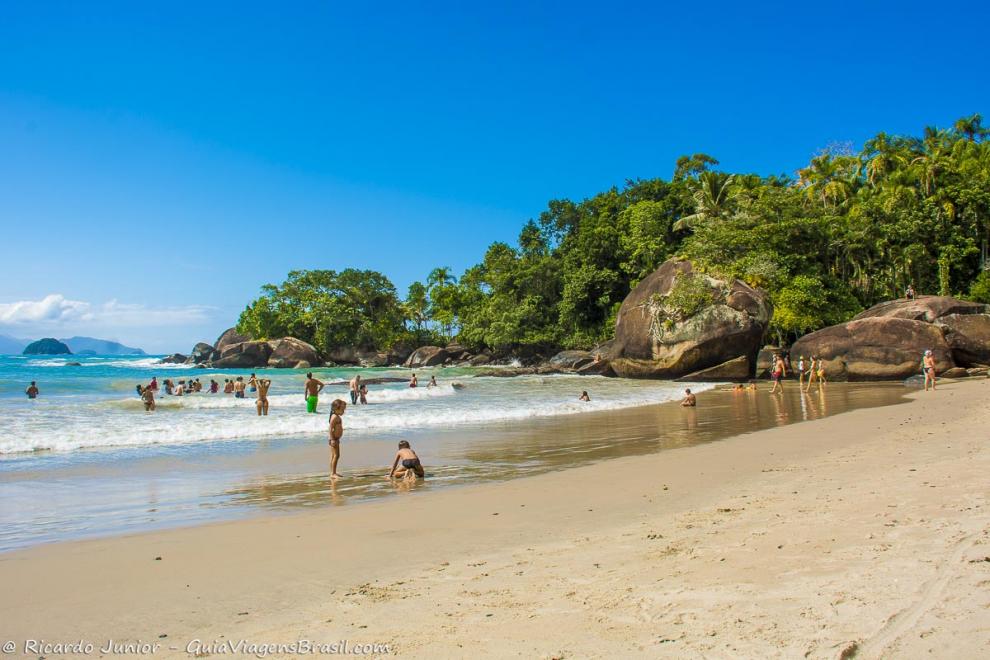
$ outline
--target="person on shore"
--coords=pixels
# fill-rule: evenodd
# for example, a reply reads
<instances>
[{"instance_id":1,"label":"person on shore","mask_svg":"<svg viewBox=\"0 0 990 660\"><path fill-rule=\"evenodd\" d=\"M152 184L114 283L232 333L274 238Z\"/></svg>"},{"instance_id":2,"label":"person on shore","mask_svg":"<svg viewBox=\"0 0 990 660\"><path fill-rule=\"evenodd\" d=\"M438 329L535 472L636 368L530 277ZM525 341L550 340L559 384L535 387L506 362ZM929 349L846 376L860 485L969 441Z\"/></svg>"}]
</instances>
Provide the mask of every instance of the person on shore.
<instances>
[{"instance_id":1,"label":"person on shore","mask_svg":"<svg viewBox=\"0 0 990 660\"><path fill-rule=\"evenodd\" d=\"M362 382L360 389L359 396L359 400L362 405L367 404L367 397L368 389L366 385Z\"/></svg>"},{"instance_id":2,"label":"person on shore","mask_svg":"<svg viewBox=\"0 0 990 660\"><path fill-rule=\"evenodd\" d=\"M245 398L246 385L242 377L238 376L235 381L233 386L234 394L235 398L239 398L241 399Z\"/></svg>"},{"instance_id":3,"label":"person on shore","mask_svg":"<svg viewBox=\"0 0 990 660\"><path fill-rule=\"evenodd\" d=\"M579 398L579 401L587 402L591 401L590 397L587 391L582 391L582 393Z\"/></svg>"},{"instance_id":4,"label":"person on shore","mask_svg":"<svg viewBox=\"0 0 990 660\"><path fill-rule=\"evenodd\" d=\"M786 376L786 370L785 363L780 354L774 354L774 365L772 369L771 375L774 384L770 392L771 394L779 392L783 393L782 378Z\"/></svg>"},{"instance_id":5,"label":"person on shore","mask_svg":"<svg viewBox=\"0 0 990 660\"><path fill-rule=\"evenodd\" d=\"M40 391L36 384L36 381L31 381L30 385L26 388L25 393L29 399L36 399L40 393Z\"/></svg>"},{"instance_id":6,"label":"person on shore","mask_svg":"<svg viewBox=\"0 0 990 660\"><path fill-rule=\"evenodd\" d=\"M251 373L248 382L250 388L250 392L255 393L257 389L258 380L255 373Z\"/></svg>"},{"instance_id":7,"label":"person on shore","mask_svg":"<svg viewBox=\"0 0 990 660\"><path fill-rule=\"evenodd\" d=\"M798 367L799 379L799 389L802 389L804 386L804 382L806 370L805 359L803 355L799 357Z\"/></svg>"},{"instance_id":8,"label":"person on shore","mask_svg":"<svg viewBox=\"0 0 990 660\"><path fill-rule=\"evenodd\" d=\"M412 376L409 385L410 388L414 388L418 387L418 380L416 374L412 374Z\"/></svg>"},{"instance_id":9,"label":"person on shore","mask_svg":"<svg viewBox=\"0 0 990 660\"><path fill-rule=\"evenodd\" d=\"M816 380L819 367L819 362L820 358L816 355L812 355L810 360L808 381L804 391L809 393L812 383Z\"/></svg>"},{"instance_id":10,"label":"person on shore","mask_svg":"<svg viewBox=\"0 0 990 660\"><path fill-rule=\"evenodd\" d=\"M267 396L271 383L271 379L256 379L255 384L257 395L256 407L258 416L267 416L269 409L269 402Z\"/></svg>"},{"instance_id":11,"label":"person on shore","mask_svg":"<svg viewBox=\"0 0 990 660\"><path fill-rule=\"evenodd\" d=\"M219 385L217 381L215 379L211 379L211 381L209 393L214 394L218 393L219 389Z\"/></svg>"},{"instance_id":12,"label":"person on shore","mask_svg":"<svg viewBox=\"0 0 990 660\"><path fill-rule=\"evenodd\" d=\"M690 387L685 390L685 397L681 402L681 406L688 407L696 407L696 395L691 392Z\"/></svg>"},{"instance_id":13,"label":"person on shore","mask_svg":"<svg viewBox=\"0 0 990 660\"><path fill-rule=\"evenodd\" d=\"M820 388L826 384L826 373L825 362L820 357L818 361L817 372L817 376L819 383Z\"/></svg>"},{"instance_id":14,"label":"person on shore","mask_svg":"<svg viewBox=\"0 0 990 660\"><path fill-rule=\"evenodd\" d=\"M418 455L412 450L408 441L403 440L398 443L398 449L391 469L386 478L397 479L408 478L414 475L417 478L425 478L425 473Z\"/></svg>"},{"instance_id":15,"label":"person on shore","mask_svg":"<svg viewBox=\"0 0 990 660\"><path fill-rule=\"evenodd\" d=\"M331 470L331 479L337 479L341 477L337 472L337 467L340 455L340 441L343 434L342 417L346 409L346 402L340 399L335 399L331 405L331 413L329 419L329 438Z\"/></svg>"},{"instance_id":16,"label":"person on shore","mask_svg":"<svg viewBox=\"0 0 990 660\"><path fill-rule=\"evenodd\" d=\"M922 360L922 369L925 379L925 391L929 391L929 383L933 392L936 388L935 360L932 350L928 349L924 353Z\"/></svg>"},{"instance_id":17,"label":"person on shore","mask_svg":"<svg viewBox=\"0 0 990 660\"><path fill-rule=\"evenodd\" d=\"M909 284L905 292L905 298L911 300L916 297L916 293L914 289L912 284Z\"/></svg>"},{"instance_id":18,"label":"person on shore","mask_svg":"<svg viewBox=\"0 0 990 660\"><path fill-rule=\"evenodd\" d=\"M317 411L319 393L324 389L324 383L314 378L312 373L307 373L307 379L305 385L305 390L304 394L307 407L307 413L316 413Z\"/></svg>"},{"instance_id":19,"label":"person on shore","mask_svg":"<svg viewBox=\"0 0 990 660\"><path fill-rule=\"evenodd\" d=\"M438 386L435 376L431 375L431 376L430 380L427 386L429 388L433 388Z\"/></svg>"},{"instance_id":20,"label":"person on shore","mask_svg":"<svg viewBox=\"0 0 990 660\"><path fill-rule=\"evenodd\" d=\"M145 387L141 393L141 398L146 412L151 412L156 410L155 395L155 391L150 387Z\"/></svg>"},{"instance_id":21,"label":"person on shore","mask_svg":"<svg viewBox=\"0 0 990 660\"><path fill-rule=\"evenodd\" d=\"M352 405L357 404L360 395L361 387L361 378L360 374L356 374L350 381L349 383L351 402Z\"/></svg>"},{"instance_id":22,"label":"person on shore","mask_svg":"<svg viewBox=\"0 0 990 660\"><path fill-rule=\"evenodd\" d=\"M153 391L153 392L157 393L159 389L159 386L156 375L155 377L154 375L147 387Z\"/></svg>"}]
</instances>

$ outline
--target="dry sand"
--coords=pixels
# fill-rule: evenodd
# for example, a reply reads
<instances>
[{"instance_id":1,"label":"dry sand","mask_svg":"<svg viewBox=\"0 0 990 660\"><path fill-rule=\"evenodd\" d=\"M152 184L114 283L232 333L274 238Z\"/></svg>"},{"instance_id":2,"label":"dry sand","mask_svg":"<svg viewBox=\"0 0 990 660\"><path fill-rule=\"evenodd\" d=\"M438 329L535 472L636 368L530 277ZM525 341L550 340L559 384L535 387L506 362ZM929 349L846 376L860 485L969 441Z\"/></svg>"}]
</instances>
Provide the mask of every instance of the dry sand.
<instances>
[{"instance_id":1,"label":"dry sand","mask_svg":"<svg viewBox=\"0 0 990 660\"><path fill-rule=\"evenodd\" d=\"M937 393L914 392L911 404L869 409L647 456L628 457L513 481L433 492L362 505L124 537L44 546L0 555L0 640L62 642L86 640L99 647L109 638L162 644L158 657L185 656L190 641L262 644L311 640L315 642L386 643L402 657L904 657L990 657L990 450L987 446L989 380L944 385Z\"/></svg>"}]
</instances>

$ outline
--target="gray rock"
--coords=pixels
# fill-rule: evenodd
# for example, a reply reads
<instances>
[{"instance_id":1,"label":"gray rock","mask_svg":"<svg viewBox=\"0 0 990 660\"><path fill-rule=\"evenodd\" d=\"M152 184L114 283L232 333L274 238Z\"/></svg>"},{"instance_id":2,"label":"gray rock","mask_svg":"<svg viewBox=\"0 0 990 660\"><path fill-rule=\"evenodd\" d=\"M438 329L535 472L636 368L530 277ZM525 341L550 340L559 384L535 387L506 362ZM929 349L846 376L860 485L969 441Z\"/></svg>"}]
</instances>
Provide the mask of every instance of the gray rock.
<instances>
[{"instance_id":1,"label":"gray rock","mask_svg":"<svg viewBox=\"0 0 990 660\"><path fill-rule=\"evenodd\" d=\"M442 365L448 357L447 351L443 348L435 346L424 346L414 350L403 365L410 368L418 368Z\"/></svg>"}]
</instances>

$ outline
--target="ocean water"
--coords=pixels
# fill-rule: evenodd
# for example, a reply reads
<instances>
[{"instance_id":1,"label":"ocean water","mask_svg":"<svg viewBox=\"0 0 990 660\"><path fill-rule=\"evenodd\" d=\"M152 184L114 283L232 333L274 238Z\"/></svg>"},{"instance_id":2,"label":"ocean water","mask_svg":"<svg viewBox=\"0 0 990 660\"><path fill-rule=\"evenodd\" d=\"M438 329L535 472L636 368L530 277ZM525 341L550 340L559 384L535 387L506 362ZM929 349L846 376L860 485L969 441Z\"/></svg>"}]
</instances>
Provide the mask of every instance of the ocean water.
<instances>
[{"instance_id":1,"label":"ocean water","mask_svg":"<svg viewBox=\"0 0 990 660\"><path fill-rule=\"evenodd\" d=\"M12 462L51 460L50 455L99 449L131 453L178 445L196 445L222 450L222 446L249 440L270 439L274 441L323 437L327 433L330 402L336 397L350 402L346 385L327 386L322 396L318 415L306 414L303 393L304 371L259 369L254 373L271 380L269 416L257 417L252 393L245 399L205 392L178 397L159 393L156 412L145 412L134 387L158 376L158 381L197 378L208 388L211 377L223 385L224 378L248 377L252 370L211 370L159 364L158 357L58 357L0 356L0 412L5 425L0 437L0 472ZM418 369L419 388L411 388L405 383L369 385L368 405L349 406L345 419L349 437L399 429L446 428L624 408L669 401L680 397L684 386L670 383L570 376L529 376L510 378L475 378L476 369ZM315 376L326 383L349 380L358 371L364 379L386 377L409 379L411 369L313 369ZM37 382L42 395L30 401L23 392L31 380ZM582 389L592 391L592 402L578 401ZM429 389L425 385L432 374L440 385Z\"/></svg>"}]
</instances>

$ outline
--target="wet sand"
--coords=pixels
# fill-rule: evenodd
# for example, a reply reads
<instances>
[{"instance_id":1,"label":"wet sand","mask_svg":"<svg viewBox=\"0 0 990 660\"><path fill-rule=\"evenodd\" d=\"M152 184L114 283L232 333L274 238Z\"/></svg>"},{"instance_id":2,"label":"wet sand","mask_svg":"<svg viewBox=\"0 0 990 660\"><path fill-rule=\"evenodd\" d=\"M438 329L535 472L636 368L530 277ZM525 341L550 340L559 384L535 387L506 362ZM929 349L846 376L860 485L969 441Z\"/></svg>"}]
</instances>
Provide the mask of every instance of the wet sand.
<instances>
[{"instance_id":1,"label":"wet sand","mask_svg":"<svg viewBox=\"0 0 990 660\"><path fill-rule=\"evenodd\" d=\"M644 455L720 440L732 436L865 408L900 403L911 390L899 384L870 385L837 383L801 396L793 383L783 396L769 396L765 383L759 392L706 391L699 394L700 409L690 409L671 404L506 423L344 437L342 467L346 479L331 481L328 476L328 450L324 439L246 442L217 455L186 453L149 458L94 461L71 467L7 473L0 487L0 551L40 543L145 531L251 517L258 514L361 502L382 497L433 492L443 488L506 480L576 467L614 458ZM409 439L427 467L428 479L414 486L396 486L383 479L399 439Z\"/></svg>"}]
</instances>

